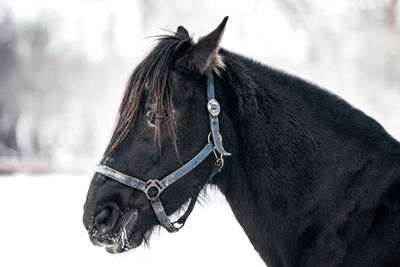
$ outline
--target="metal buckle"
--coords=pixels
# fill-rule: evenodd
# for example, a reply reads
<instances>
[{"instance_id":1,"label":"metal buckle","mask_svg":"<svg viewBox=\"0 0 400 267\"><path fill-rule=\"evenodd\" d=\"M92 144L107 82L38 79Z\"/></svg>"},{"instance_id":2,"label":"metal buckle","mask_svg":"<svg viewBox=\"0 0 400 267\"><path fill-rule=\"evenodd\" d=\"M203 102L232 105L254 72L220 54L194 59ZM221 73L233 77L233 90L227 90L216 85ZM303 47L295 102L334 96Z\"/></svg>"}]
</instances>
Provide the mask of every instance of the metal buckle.
<instances>
[{"instance_id":1,"label":"metal buckle","mask_svg":"<svg viewBox=\"0 0 400 267\"><path fill-rule=\"evenodd\" d=\"M218 116L220 112L220 106L217 100L215 99L210 99L207 104L207 108L209 112L212 116Z\"/></svg>"},{"instance_id":2,"label":"metal buckle","mask_svg":"<svg viewBox=\"0 0 400 267\"><path fill-rule=\"evenodd\" d=\"M221 170L224 164L223 154L220 154L218 152L215 147L211 140L211 135L212 137L211 131L208 136L208 143L213 146L213 152L216 159L215 165L216 165L221 168L219 169ZM218 153L219 155L218 157Z\"/></svg>"},{"instance_id":3,"label":"metal buckle","mask_svg":"<svg viewBox=\"0 0 400 267\"><path fill-rule=\"evenodd\" d=\"M160 194L164 189L160 186L159 181L160 180L155 179L151 179L147 181L147 185L145 190L144 191L145 194L148 199L152 199L159 196Z\"/></svg>"}]
</instances>

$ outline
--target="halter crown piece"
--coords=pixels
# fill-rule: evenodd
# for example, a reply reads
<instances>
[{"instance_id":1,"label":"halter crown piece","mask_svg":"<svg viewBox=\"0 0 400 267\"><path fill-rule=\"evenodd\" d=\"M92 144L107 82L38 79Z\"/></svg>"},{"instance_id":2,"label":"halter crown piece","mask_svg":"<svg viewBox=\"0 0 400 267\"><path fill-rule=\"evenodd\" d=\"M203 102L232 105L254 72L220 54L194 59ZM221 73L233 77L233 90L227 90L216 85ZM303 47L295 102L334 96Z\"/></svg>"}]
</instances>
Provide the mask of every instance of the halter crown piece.
<instances>
[{"instance_id":1,"label":"halter crown piece","mask_svg":"<svg viewBox=\"0 0 400 267\"><path fill-rule=\"evenodd\" d=\"M193 209L201 190L196 195L191 198L189 205L185 213L176 221L172 223L167 216L159 197L163 190L186 175L209 156L213 151L216 158L215 166L210 175L210 179L221 171L224 164L223 156L230 156L231 154L226 151L222 144L222 137L219 131L219 123L218 116L221 109L219 104L215 97L214 80L212 74L207 74L207 107L209 114L210 132L207 143L201 151L197 154L188 162L167 176L161 179L150 179L146 181L124 174L105 165L99 164L96 165L95 171L125 185L142 191L149 200L155 213L161 224L169 232L177 232L184 224Z\"/></svg>"}]
</instances>

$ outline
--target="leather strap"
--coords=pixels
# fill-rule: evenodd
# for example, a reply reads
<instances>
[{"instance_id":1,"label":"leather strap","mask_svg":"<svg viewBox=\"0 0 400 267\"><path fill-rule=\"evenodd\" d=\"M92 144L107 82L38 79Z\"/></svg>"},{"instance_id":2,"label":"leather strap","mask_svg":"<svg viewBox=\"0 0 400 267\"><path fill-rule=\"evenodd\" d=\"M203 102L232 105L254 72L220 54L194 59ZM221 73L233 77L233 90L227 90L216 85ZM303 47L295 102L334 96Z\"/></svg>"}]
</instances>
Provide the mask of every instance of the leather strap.
<instances>
[{"instance_id":1,"label":"leather strap","mask_svg":"<svg viewBox=\"0 0 400 267\"><path fill-rule=\"evenodd\" d=\"M149 200L155 213L158 219L165 229L169 232L176 232L178 231L173 225L170 221L167 215L159 198L159 196L157 196Z\"/></svg>"},{"instance_id":2,"label":"leather strap","mask_svg":"<svg viewBox=\"0 0 400 267\"><path fill-rule=\"evenodd\" d=\"M173 223L173 226L178 229L182 228L184 225L187 219L193 210L198 198L202 188L196 194L196 195L192 197L186 211L178 220ZM179 224L179 226L175 226L178 224Z\"/></svg>"},{"instance_id":3,"label":"leather strap","mask_svg":"<svg viewBox=\"0 0 400 267\"><path fill-rule=\"evenodd\" d=\"M192 170L206 158L208 157L208 156L213 150L214 149L212 145L208 143L199 153L188 162L177 170L167 176L161 180L159 184L164 188L168 187L170 185L178 180Z\"/></svg>"},{"instance_id":4,"label":"leather strap","mask_svg":"<svg viewBox=\"0 0 400 267\"><path fill-rule=\"evenodd\" d=\"M219 130L219 122L218 115L212 115L210 111L209 114L209 121L213 142L217 151L222 155L225 156L230 156L231 154L224 149L222 142L222 137ZM215 99L215 95L214 82L213 75L212 73L207 75L207 94L208 102L211 100ZM217 101L218 107L219 105Z\"/></svg>"},{"instance_id":5,"label":"leather strap","mask_svg":"<svg viewBox=\"0 0 400 267\"><path fill-rule=\"evenodd\" d=\"M134 188L138 189L144 192L147 186L147 183L137 178L124 174L113 169L105 165L100 164L96 164L95 171L96 172L104 175L112 179L128 186Z\"/></svg>"}]
</instances>

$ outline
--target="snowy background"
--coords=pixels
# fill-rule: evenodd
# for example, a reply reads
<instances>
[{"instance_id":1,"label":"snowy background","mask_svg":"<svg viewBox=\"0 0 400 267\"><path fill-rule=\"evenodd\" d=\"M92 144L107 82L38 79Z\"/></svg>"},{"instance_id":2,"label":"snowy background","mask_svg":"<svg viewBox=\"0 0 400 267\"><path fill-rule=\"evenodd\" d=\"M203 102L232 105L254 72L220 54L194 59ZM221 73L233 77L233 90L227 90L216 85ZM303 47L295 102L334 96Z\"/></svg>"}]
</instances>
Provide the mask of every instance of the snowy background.
<instances>
[{"instance_id":1,"label":"snowy background","mask_svg":"<svg viewBox=\"0 0 400 267\"><path fill-rule=\"evenodd\" d=\"M163 231L152 239L151 248L140 248L122 255L109 255L102 249L92 246L81 222L83 206L94 165L100 158L109 138L118 106L129 74L149 50L153 42L148 36L165 33L163 29L174 30L180 25L184 26L197 38L213 30L226 15L230 16L221 46L312 81L336 93L380 122L395 138L400 139L400 7L399 0L317 1L310 0L184 1L173 0L91 1L44 0L38 1L0 0L0 205L2 213L0 221L0 266L157 266L186 266L188 261L193 266L264 266L233 216L224 199L218 192L214 192L208 206L196 208L184 229L176 235L169 235Z\"/></svg>"},{"instance_id":2,"label":"snowy background","mask_svg":"<svg viewBox=\"0 0 400 267\"><path fill-rule=\"evenodd\" d=\"M94 266L98 267L105 266L172 266L177 267L191 266L195 267L208 266L265 266L253 248L220 194L212 194L213 201L207 206L196 205L195 209L184 227L177 234L170 234L164 230L152 237L149 248L142 246L127 253L116 255L109 254L102 248L94 247L89 240L87 233L82 224L83 205L89 184L89 176L66 175L62 174L33 176L19 174L0 178L0 200L1 210L0 235L0 266L55 266L59 267Z\"/></svg>"}]
</instances>

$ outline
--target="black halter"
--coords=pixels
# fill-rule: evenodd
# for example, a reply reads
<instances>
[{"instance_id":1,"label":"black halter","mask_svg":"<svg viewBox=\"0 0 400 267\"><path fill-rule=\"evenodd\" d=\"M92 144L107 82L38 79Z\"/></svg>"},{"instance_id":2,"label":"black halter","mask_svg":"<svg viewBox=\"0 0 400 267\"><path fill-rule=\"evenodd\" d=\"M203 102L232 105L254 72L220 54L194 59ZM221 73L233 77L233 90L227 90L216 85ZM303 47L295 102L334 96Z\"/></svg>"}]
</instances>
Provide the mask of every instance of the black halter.
<instances>
[{"instance_id":1,"label":"black halter","mask_svg":"<svg viewBox=\"0 0 400 267\"><path fill-rule=\"evenodd\" d=\"M163 190L181 178L193 169L203 161L213 152L216 158L215 166L211 173L210 178L221 171L224 164L223 156L230 156L231 154L226 152L222 144L222 138L219 131L219 123L218 116L220 112L220 106L218 102L215 98L214 82L212 74L207 75L207 99L208 97L207 107L209 114L209 119L211 132L208 137L208 141L204 148L188 162L178 169L165 177L161 179L152 179L145 181L122 173L102 164L97 164L95 171L123 184L133 188L141 190L149 200L156 215L162 225L170 232L177 232L183 225L193 209L198 197L199 193L192 198L186 211L178 220L172 223L166 214L159 197Z\"/></svg>"}]
</instances>

